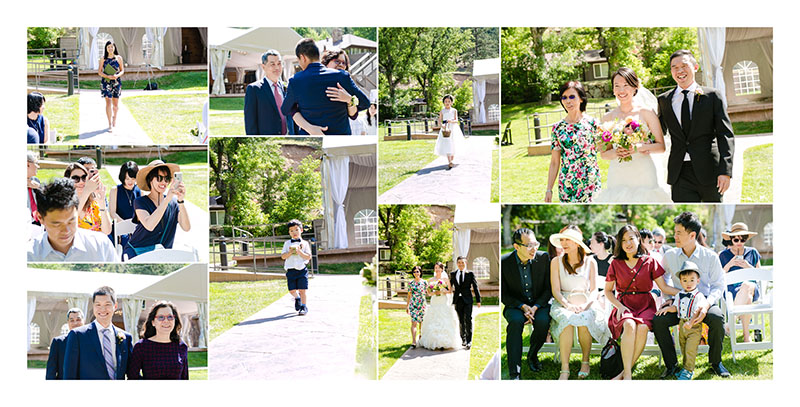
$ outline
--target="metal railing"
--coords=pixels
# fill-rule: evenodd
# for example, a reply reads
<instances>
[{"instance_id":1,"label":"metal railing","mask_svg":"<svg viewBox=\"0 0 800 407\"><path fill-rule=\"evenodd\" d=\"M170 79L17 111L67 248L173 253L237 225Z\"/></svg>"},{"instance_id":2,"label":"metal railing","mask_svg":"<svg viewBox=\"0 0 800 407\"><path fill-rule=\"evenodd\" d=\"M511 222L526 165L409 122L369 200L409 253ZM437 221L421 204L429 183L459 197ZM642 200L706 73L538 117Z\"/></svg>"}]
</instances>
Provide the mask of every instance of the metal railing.
<instances>
[{"instance_id":1,"label":"metal railing","mask_svg":"<svg viewBox=\"0 0 800 407\"><path fill-rule=\"evenodd\" d=\"M438 118L432 118L427 117L423 118L390 120L385 120L387 136L395 136L402 135L406 136L407 140L411 140L413 134L428 134L435 135L434 127L438 125ZM463 134L468 136L472 134L472 123L470 119L464 119L460 118L459 121Z\"/></svg>"},{"instance_id":2,"label":"metal railing","mask_svg":"<svg viewBox=\"0 0 800 407\"><path fill-rule=\"evenodd\" d=\"M405 291L407 288L407 284L411 281L405 277L410 272L399 271L389 275L379 275L377 283L377 288L379 295L379 299L386 300L392 299L399 291Z\"/></svg>"},{"instance_id":3,"label":"metal railing","mask_svg":"<svg viewBox=\"0 0 800 407\"><path fill-rule=\"evenodd\" d=\"M27 49L27 61L28 85L38 89L43 87L60 88L66 88L69 95L71 95L79 90L78 59L79 51L76 49L52 48L44 48L40 49Z\"/></svg>"},{"instance_id":4,"label":"metal railing","mask_svg":"<svg viewBox=\"0 0 800 407\"><path fill-rule=\"evenodd\" d=\"M272 265L268 265L268 258L281 254L285 242L292 238L288 235L280 235L276 233L276 229L286 224L275 224L271 225L256 225L252 226L261 228L268 226L272 226L272 234L268 236L257 236L241 227L231 226L231 237L223 236L211 238L210 256L213 270L227 270L234 269L254 272L267 272L284 273L283 261L272 258ZM311 276L318 271L318 246L314 230L311 228L302 234L303 239L310 243L312 257L307 267ZM237 260L247 260L248 265L240 265Z\"/></svg>"},{"instance_id":5,"label":"metal railing","mask_svg":"<svg viewBox=\"0 0 800 407\"><path fill-rule=\"evenodd\" d=\"M528 133L528 138L529 146L540 144L545 144L550 142L550 131L553 125L566 117L566 112L563 109L544 112L539 112L526 115L526 122ZM597 107L591 106L586 108L586 114L596 118L600 118L604 115L612 110L612 107L608 104L602 107Z\"/></svg>"}]
</instances>

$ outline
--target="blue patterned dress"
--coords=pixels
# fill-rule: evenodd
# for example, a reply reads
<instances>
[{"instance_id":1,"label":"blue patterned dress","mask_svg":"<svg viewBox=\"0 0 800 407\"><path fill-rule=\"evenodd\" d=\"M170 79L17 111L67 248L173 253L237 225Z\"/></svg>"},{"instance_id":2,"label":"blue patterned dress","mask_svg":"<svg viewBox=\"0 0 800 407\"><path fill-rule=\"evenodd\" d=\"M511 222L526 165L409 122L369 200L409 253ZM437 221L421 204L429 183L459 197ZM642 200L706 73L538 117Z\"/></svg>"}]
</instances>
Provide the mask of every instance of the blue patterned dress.
<instances>
[{"instance_id":1,"label":"blue patterned dress","mask_svg":"<svg viewBox=\"0 0 800 407\"><path fill-rule=\"evenodd\" d=\"M101 80L101 91L102 97L107 98L119 98L121 93L121 79L109 80L103 77ZM114 58L106 58L103 63L103 70L108 65L110 65L118 71L120 70L120 66L118 61Z\"/></svg>"}]
</instances>

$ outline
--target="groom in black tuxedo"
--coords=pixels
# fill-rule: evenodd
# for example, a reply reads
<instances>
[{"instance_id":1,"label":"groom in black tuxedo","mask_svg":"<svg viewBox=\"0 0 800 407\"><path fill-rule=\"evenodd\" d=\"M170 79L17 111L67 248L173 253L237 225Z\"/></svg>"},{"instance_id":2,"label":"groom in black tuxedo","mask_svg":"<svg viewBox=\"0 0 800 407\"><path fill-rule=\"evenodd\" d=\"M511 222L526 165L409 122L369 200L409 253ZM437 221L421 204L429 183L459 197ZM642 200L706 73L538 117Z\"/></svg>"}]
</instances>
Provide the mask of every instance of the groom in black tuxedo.
<instances>
[{"instance_id":1,"label":"groom in black tuxedo","mask_svg":"<svg viewBox=\"0 0 800 407\"><path fill-rule=\"evenodd\" d=\"M454 294L453 301L459 319L460 333L462 340L462 345L467 349L471 349L472 335L472 320L473 298L472 292L474 289L475 297L475 301L480 309L481 303L480 294L477 282L474 273L466 270L466 258L460 255L457 259L457 270L450 275L450 279L453 285Z\"/></svg>"},{"instance_id":2,"label":"groom in black tuxedo","mask_svg":"<svg viewBox=\"0 0 800 407\"><path fill-rule=\"evenodd\" d=\"M658 96L659 116L662 128L669 132L672 142L668 165L668 182L672 187L672 201L677 202L721 202L723 193L729 188L732 171L734 151L734 136L723 97L717 89L699 86L694 80L698 65L690 50L678 50L671 55L670 62L671 74L677 84L677 88Z\"/></svg>"},{"instance_id":3,"label":"groom in black tuxedo","mask_svg":"<svg viewBox=\"0 0 800 407\"><path fill-rule=\"evenodd\" d=\"M530 338L530 346L527 356L528 367L534 372L540 371L542 366L538 359L538 351L545 342L550 325L549 302L552 296L549 271L550 260L547 252L537 251L539 244L532 230L524 228L515 231L513 237L515 250L501 258L501 300L504 305L503 316L508 321L506 344L509 373L512 380L519 379L521 371L522 345L522 337L524 325L531 322L534 328Z\"/></svg>"}]
</instances>

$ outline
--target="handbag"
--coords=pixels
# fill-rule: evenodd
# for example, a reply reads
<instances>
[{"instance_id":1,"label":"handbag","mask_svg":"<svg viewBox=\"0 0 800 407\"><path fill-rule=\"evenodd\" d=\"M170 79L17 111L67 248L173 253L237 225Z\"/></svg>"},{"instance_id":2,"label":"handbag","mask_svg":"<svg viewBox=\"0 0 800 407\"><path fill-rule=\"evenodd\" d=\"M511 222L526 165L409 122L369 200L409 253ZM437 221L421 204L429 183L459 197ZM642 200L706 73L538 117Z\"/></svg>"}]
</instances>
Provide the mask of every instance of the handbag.
<instances>
[{"instance_id":1,"label":"handbag","mask_svg":"<svg viewBox=\"0 0 800 407\"><path fill-rule=\"evenodd\" d=\"M442 136L446 138L449 138L451 134L450 126L449 128L450 123L444 123L442 127Z\"/></svg>"},{"instance_id":2,"label":"handbag","mask_svg":"<svg viewBox=\"0 0 800 407\"><path fill-rule=\"evenodd\" d=\"M611 379L619 375L623 370L623 362L622 362L620 346L614 338L610 338L601 351L600 371L602 379Z\"/></svg>"}]
</instances>

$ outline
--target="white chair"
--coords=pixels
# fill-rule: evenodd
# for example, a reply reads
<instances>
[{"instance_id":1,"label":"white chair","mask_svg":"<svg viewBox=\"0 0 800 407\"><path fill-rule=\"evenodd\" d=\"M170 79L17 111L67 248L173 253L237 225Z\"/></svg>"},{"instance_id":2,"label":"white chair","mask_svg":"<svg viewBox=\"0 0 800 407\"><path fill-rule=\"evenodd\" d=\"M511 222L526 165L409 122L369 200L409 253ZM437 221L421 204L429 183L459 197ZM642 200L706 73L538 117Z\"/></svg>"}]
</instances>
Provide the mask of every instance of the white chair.
<instances>
[{"instance_id":1,"label":"white chair","mask_svg":"<svg viewBox=\"0 0 800 407\"><path fill-rule=\"evenodd\" d=\"M124 249L120 242L120 237L124 235L132 233L135 229L136 226L131 219L120 221L114 220L114 244L119 255L121 255Z\"/></svg>"},{"instance_id":2,"label":"white chair","mask_svg":"<svg viewBox=\"0 0 800 407\"><path fill-rule=\"evenodd\" d=\"M736 359L735 354L737 350L764 350L773 348L773 331L774 327L773 314L773 302L770 284L773 280L773 268L771 267L752 268L735 270L725 274L725 281L726 285L748 281L756 281L761 294L758 302L747 305L735 305L733 295L729 292L725 291L725 312L729 329L732 356L734 363ZM751 314L753 319L749 329L761 329L763 333L762 342L736 343L736 329L742 329L742 325L737 322L737 316ZM767 335L767 327L769 327L769 334Z\"/></svg>"},{"instance_id":3,"label":"white chair","mask_svg":"<svg viewBox=\"0 0 800 407\"><path fill-rule=\"evenodd\" d=\"M137 256L126 261L129 263L146 263L150 264L159 263L194 263L200 261L196 250L162 249L157 248L157 249Z\"/></svg>"}]
</instances>

